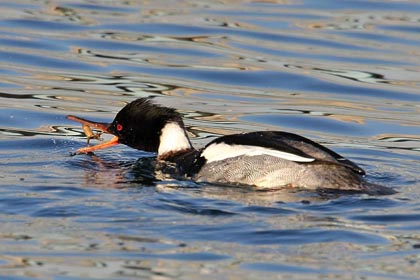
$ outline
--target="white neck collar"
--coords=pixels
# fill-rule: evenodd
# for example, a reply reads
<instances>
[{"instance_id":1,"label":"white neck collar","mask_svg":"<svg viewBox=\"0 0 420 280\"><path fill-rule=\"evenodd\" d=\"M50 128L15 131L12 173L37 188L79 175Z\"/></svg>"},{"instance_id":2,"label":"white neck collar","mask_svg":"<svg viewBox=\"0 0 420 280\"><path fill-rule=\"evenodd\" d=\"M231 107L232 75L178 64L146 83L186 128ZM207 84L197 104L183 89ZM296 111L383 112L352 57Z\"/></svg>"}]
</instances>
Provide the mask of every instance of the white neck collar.
<instances>
[{"instance_id":1,"label":"white neck collar","mask_svg":"<svg viewBox=\"0 0 420 280\"><path fill-rule=\"evenodd\" d=\"M192 147L187 135L185 129L175 122L168 123L162 128L160 138L160 142L158 150L158 158L165 154L170 153L191 149Z\"/></svg>"}]
</instances>

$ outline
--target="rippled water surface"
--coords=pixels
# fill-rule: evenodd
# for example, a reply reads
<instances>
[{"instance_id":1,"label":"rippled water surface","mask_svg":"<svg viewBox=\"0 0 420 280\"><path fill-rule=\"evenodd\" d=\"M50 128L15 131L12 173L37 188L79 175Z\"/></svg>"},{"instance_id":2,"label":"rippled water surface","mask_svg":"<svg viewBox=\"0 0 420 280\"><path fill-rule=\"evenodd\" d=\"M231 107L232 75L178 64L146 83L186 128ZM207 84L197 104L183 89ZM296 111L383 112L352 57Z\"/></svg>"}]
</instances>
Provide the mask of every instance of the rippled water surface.
<instances>
[{"instance_id":1,"label":"rippled water surface","mask_svg":"<svg viewBox=\"0 0 420 280\"><path fill-rule=\"evenodd\" d=\"M0 1L0 199L0 276L10 279L320 279L416 279L420 274L420 91L420 5L418 1L329 0L249 1L22 1ZM66 119L68 113L100 121L110 121L123 105L139 97L152 97L159 103L177 108L183 115L194 146L201 147L216 136L238 132L260 130L286 130L309 137L352 159L366 170L368 180L396 188L398 194L380 197L361 195L322 197L315 193L291 192L258 192L245 188L198 185L188 181L156 180L146 162L153 155L121 146L89 155L69 156L72 151L85 145L86 140L79 125Z\"/></svg>"}]
</instances>

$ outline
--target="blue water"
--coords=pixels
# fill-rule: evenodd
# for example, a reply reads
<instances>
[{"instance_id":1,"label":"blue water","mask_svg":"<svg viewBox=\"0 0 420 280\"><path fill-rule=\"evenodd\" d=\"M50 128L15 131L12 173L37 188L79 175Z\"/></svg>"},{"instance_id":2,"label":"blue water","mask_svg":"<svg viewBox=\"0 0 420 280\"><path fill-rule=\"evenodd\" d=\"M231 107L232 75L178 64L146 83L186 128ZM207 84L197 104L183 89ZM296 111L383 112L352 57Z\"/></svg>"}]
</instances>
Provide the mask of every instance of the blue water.
<instances>
[{"instance_id":1,"label":"blue water","mask_svg":"<svg viewBox=\"0 0 420 280\"><path fill-rule=\"evenodd\" d=\"M418 279L420 272L420 178L418 174L420 159L420 43L420 5L415 1L241 1L204 2L190 1L22 1L0 2L0 220L0 277L6 279L346 279ZM71 156L74 151L87 143L81 127L64 116L72 114L103 122L111 121L123 105L139 97L152 97L158 103L177 108L182 114L193 144L200 148L217 136L239 132L261 130L286 130L314 139L356 162L367 171L369 181L393 187L398 193L390 196L344 195L320 196L316 193L283 191L259 192L248 188L224 187L154 177L150 162L154 155L121 146L87 155Z\"/></svg>"}]
</instances>

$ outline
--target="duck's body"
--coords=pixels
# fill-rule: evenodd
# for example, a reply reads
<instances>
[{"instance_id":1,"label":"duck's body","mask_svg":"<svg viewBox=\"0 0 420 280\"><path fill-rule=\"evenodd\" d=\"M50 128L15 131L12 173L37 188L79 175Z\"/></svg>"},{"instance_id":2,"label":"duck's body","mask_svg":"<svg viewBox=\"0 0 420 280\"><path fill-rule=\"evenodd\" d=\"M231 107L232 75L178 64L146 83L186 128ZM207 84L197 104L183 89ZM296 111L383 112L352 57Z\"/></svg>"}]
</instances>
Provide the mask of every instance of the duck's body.
<instances>
[{"instance_id":1,"label":"duck's body","mask_svg":"<svg viewBox=\"0 0 420 280\"><path fill-rule=\"evenodd\" d=\"M152 103L147 99L137 99L124 107L117 115L111 124L96 123L72 116L69 118L100 129L116 136L110 142L91 147L79 149L77 153L85 153L120 143L127 145L134 148L157 153L160 161L173 163L176 167L178 174L196 181L235 185L251 185L261 189L296 188L315 190L330 190L363 192L373 194L388 194L395 193L392 189L378 185L369 183L362 176L366 173L354 163L323 146L304 137L291 133L276 131L264 131L230 135L219 137L200 150L194 149L189 140L180 115L174 109L162 107Z\"/></svg>"}]
</instances>

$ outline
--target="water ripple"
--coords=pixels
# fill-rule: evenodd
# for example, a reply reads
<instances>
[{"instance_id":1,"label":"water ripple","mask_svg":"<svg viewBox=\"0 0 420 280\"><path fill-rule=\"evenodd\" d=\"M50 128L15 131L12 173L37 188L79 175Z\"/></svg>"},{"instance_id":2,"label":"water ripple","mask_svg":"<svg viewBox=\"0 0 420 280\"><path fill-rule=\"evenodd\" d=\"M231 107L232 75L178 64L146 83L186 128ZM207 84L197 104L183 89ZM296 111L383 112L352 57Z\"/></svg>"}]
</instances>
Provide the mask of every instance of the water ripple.
<instances>
[{"instance_id":1,"label":"water ripple","mask_svg":"<svg viewBox=\"0 0 420 280\"><path fill-rule=\"evenodd\" d=\"M417 170L420 159L419 100L419 4L415 1L334 1L330 0L280 1L165 2L109 1L23 1L1 1L0 35L0 274L7 279L43 278L102 279L129 278L189 279L204 278L220 279L305 278L368 278L417 279L418 271L420 181ZM385 197L334 194L324 195L314 192L282 191L264 192L249 188L227 187L168 179L154 170L156 155L119 146L90 155L69 156L87 143L81 126L64 118L68 113L103 122L110 122L122 106L138 97L151 97L158 103L177 108L182 115L194 146L200 148L218 135L257 130L286 130L312 138L353 160L367 171L367 180L394 187L399 193Z\"/></svg>"}]
</instances>

